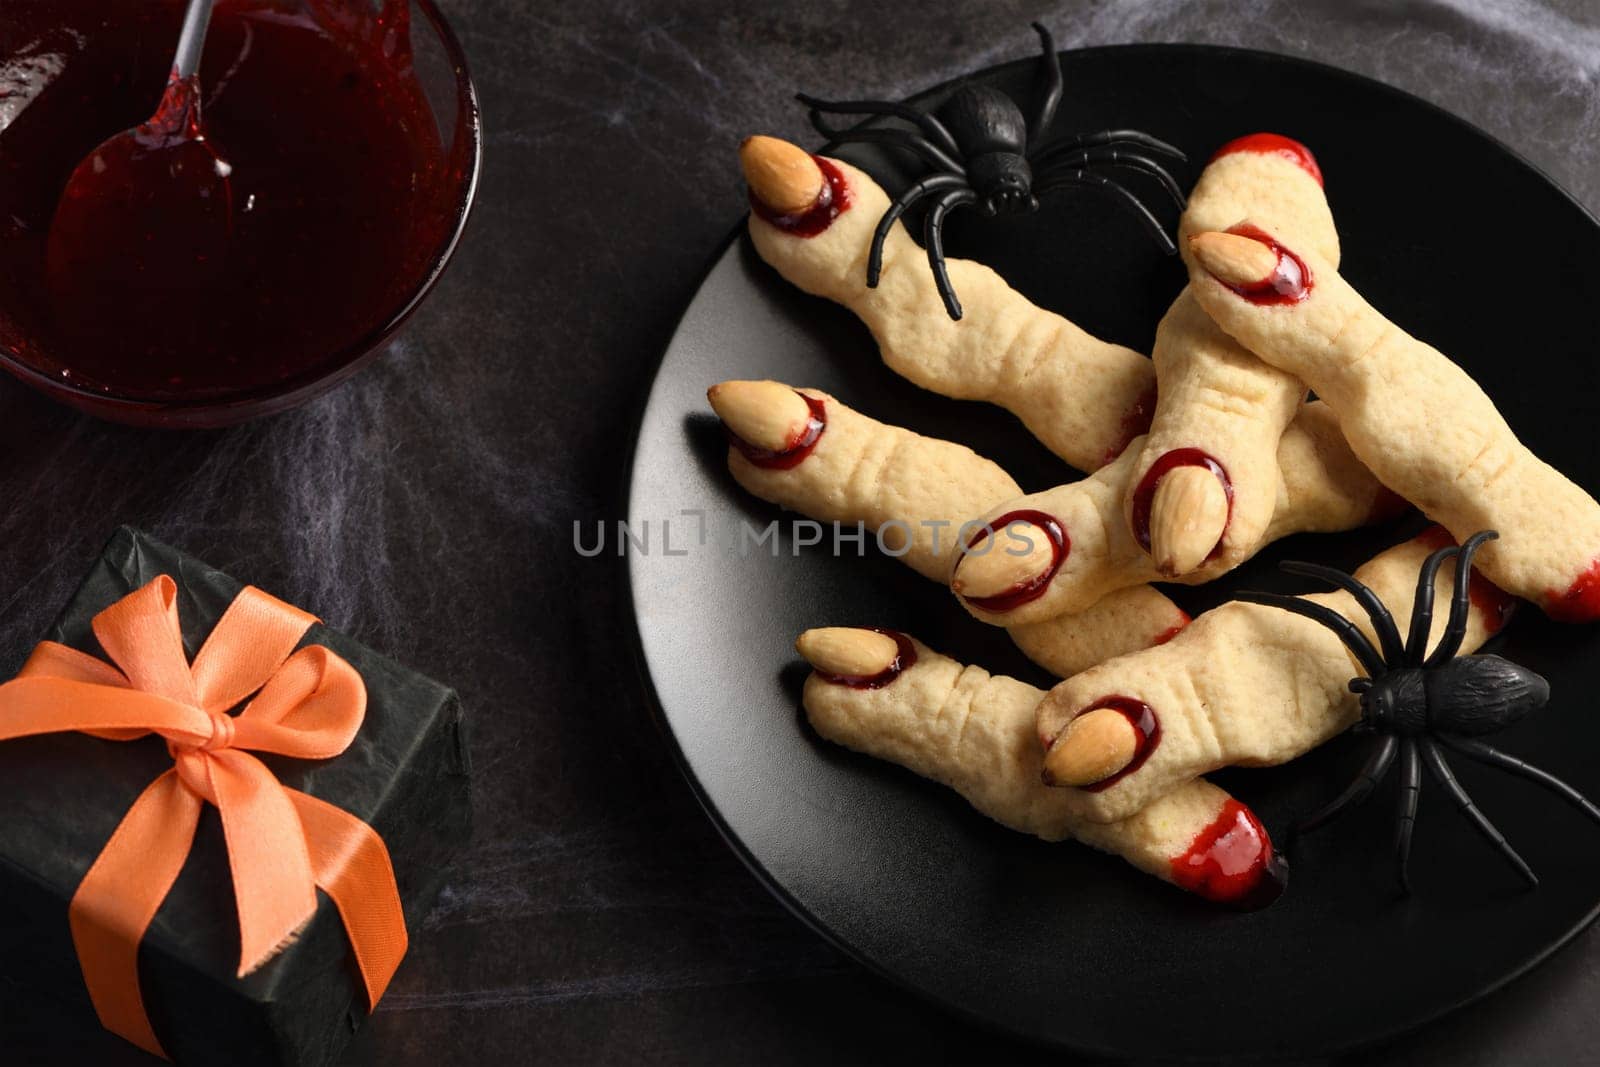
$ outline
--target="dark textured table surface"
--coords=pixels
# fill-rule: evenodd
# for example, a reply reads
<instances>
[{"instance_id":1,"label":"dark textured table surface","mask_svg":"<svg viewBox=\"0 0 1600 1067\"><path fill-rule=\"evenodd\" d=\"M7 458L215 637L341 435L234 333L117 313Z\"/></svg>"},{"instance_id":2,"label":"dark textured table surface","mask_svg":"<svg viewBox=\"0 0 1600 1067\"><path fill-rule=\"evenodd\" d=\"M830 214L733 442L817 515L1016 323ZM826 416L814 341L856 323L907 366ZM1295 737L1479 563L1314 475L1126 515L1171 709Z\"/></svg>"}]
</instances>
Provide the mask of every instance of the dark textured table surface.
<instances>
[{"instance_id":1,"label":"dark textured table surface","mask_svg":"<svg viewBox=\"0 0 1600 1067\"><path fill-rule=\"evenodd\" d=\"M458 263L397 351L345 387L293 414L224 432L165 435L94 424L0 381L0 670L14 670L115 524L131 523L319 613L330 623L459 688L476 722L477 830L380 1011L347 1053L347 1063L1026 1061L1047 1057L941 1014L861 970L792 918L741 866L700 812L653 727L627 651L624 578L615 560L579 560L571 549L573 520L618 519L630 428L660 352L704 265L743 212L742 188L731 152L742 135L764 131L809 141L795 88L897 97L965 70L1030 53L1026 22L1044 16L1064 47L1134 41L1206 41L1306 55L1383 79L1466 116L1529 157L1593 208L1600 208L1600 6L1589 0L1252 0L950 4L794 0L783 7L704 2L448 0L484 94L488 163L477 214ZM1600 1056L1600 935L1594 933L1480 1007L1351 1063L1595 1062ZM0 1006L0 1059L42 1064L152 1062L29 996ZM1479 225L1515 225L1515 205L1487 202ZM1374 165L1427 169L1429 159L1393 159Z\"/></svg>"}]
</instances>

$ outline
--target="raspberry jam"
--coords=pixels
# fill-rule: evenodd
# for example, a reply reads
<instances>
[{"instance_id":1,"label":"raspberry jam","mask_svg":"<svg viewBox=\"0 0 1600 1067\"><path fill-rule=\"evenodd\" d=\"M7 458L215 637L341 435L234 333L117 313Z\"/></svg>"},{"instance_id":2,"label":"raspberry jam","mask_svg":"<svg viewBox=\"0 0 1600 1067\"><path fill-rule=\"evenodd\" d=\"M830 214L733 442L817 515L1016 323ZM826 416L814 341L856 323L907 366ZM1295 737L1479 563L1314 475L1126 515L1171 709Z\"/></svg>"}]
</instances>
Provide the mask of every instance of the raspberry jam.
<instances>
[{"instance_id":1,"label":"raspberry jam","mask_svg":"<svg viewBox=\"0 0 1600 1067\"><path fill-rule=\"evenodd\" d=\"M751 192L749 198L752 209L757 216L797 237L813 237L825 232L842 212L848 209L851 203L849 188L843 174L833 162L823 157L813 156L814 161L825 179L817 200L809 209L796 214L784 215L775 211Z\"/></svg>"},{"instance_id":2,"label":"raspberry jam","mask_svg":"<svg viewBox=\"0 0 1600 1067\"><path fill-rule=\"evenodd\" d=\"M1159 457L1152 465L1135 488L1131 504L1131 528L1137 542L1147 553L1151 551L1152 537L1150 526L1154 495L1165 475L1177 467L1192 466L1207 468L1216 476L1223 487L1228 509L1228 520L1230 522L1234 495L1230 477L1220 463L1201 449L1186 447L1171 450ZM1216 558L1222 548L1221 537L1208 555L1207 560Z\"/></svg>"},{"instance_id":3,"label":"raspberry jam","mask_svg":"<svg viewBox=\"0 0 1600 1067\"><path fill-rule=\"evenodd\" d=\"M1026 523L1041 529L1050 542L1052 556L1048 568L1039 574L1000 593L983 597L962 597L968 604L980 610L998 614L1011 611L1042 596L1070 553L1070 540L1055 517L1036 510L1024 509L1009 512L988 523L968 541L964 551L970 554L976 547L995 533L1008 531L1013 524ZM1000 551L1012 551L1008 547ZM988 551L997 550L992 546Z\"/></svg>"},{"instance_id":4,"label":"raspberry jam","mask_svg":"<svg viewBox=\"0 0 1600 1067\"><path fill-rule=\"evenodd\" d=\"M1096 701L1077 714L1081 715L1100 709L1114 709L1126 719L1137 735L1137 746L1133 758L1121 769L1102 780L1080 788L1087 792L1100 792L1114 785L1140 768L1159 744L1161 735L1159 720L1150 706L1141 700L1124 696L1107 696Z\"/></svg>"},{"instance_id":5,"label":"raspberry jam","mask_svg":"<svg viewBox=\"0 0 1600 1067\"><path fill-rule=\"evenodd\" d=\"M827 421L825 403L820 399L797 393L810 409L810 415L805 426L780 450L763 449L743 439L725 427L725 435L731 446L738 450L753 465L766 469L785 470L791 469L810 456L826 428Z\"/></svg>"},{"instance_id":6,"label":"raspberry jam","mask_svg":"<svg viewBox=\"0 0 1600 1067\"><path fill-rule=\"evenodd\" d=\"M1212 156L1212 161L1237 153L1249 153L1275 155L1287 159L1308 173L1320 186L1324 185L1322 172L1313 155L1306 146L1295 140L1275 133L1261 132L1234 139L1223 146Z\"/></svg>"},{"instance_id":7,"label":"raspberry jam","mask_svg":"<svg viewBox=\"0 0 1600 1067\"><path fill-rule=\"evenodd\" d=\"M1544 599L1544 609L1551 618L1565 622L1587 622L1600 618L1600 558L1596 558L1578 577L1566 591L1552 590Z\"/></svg>"},{"instance_id":8,"label":"raspberry jam","mask_svg":"<svg viewBox=\"0 0 1600 1067\"><path fill-rule=\"evenodd\" d=\"M1228 288L1251 303L1261 306L1271 306L1295 304L1303 300L1310 294L1313 283L1311 275L1303 260L1261 229L1248 224L1239 224L1225 231L1230 234L1249 238L1267 246L1277 255L1277 263L1267 277L1248 285L1235 285L1225 282Z\"/></svg>"},{"instance_id":9,"label":"raspberry jam","mask_svg":"<svg viewBox=\"0 0 1600 1067\"><path fill-rule=\"evenodd\" d=\"M1216 820L1197 836L1183 855L1171 860L1170 875L1175 884L1205 899L1247 910L1258 909L1271 903L1281 895L1287 883L1288 864L1274 848L1267 832L1253 812L1238 801L1230 798L1224 804Z\"/></svg>"},{"instance_id":10,"label":"raspberry jam","mask_svg":"<svg viewBox=\"0 0 1600 1067\"><path fill-rule=\"evenodd\" d=\"M1515 610L1517 600L1493 584L1480 570L1474 568L1469 579L1469 596L1471 604L1480 612L1487 635L1497 634L1506 624ZM1418 534L1415 540L1433 551L1459 543L1442 525L1432 525ZM1560 618L1554 611L1551 616Z\"/></svg>"},{"instance_id":11,"label":"raspberry jam","mask_svg":"<svg viewBox=\"0 0 1600 1067\"><path fill-rule=\"evenodd\" d=\"M6 0L0 7L0 346L50 377L106 395L158 402L220 396L306 378L378 332L405 309L459 218L453 180L471 162L443 145L430 103L411 66L407 0L392 0L379 12L368 4L327 0L219 0L207 40L198 93L198 120L208 146L228 167L229 206L209 202L192 211L170 202L204 186L179 181L164 189L128 190L127 204L91 213L94 224L82 232L51 233L58 206L73 169L109 137L150 121L163 99L184 5L180 0ZM137 207L164 196L167 204L155 213Z\"/></svg>"},{"instance_id":12,"label":"raspberry jam","mask_svg":"<svg viewBox=\"0 0 1600 1067\"><path fill-rule=\"evenodd\" d=\"M842 675L814 668L815 673L825 681L850 688L865 690L879 689L890 684L906 670L915 665L918 659L915 647L907 635L899 631L877 628L870 628L874 632L887 636L895 641L897 648L896 657L885 669L874 675L866 676Z\"/></svg>"}]
</instances>

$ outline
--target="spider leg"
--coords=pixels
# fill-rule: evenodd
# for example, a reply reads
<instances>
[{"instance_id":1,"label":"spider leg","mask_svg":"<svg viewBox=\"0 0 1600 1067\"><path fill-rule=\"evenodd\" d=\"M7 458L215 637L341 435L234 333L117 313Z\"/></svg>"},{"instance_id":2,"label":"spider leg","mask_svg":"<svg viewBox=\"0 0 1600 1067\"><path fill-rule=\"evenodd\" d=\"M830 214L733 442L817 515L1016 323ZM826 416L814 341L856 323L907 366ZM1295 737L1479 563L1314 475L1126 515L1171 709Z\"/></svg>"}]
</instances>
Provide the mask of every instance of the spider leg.
<instances>
[{"instance_id":1,"label":"spider leg","mask_svg":"<svg viewBox=\"0 0 1600 1067\"><path fill-rule=\"evenodd\" d=\"M1458 808L1522 875L1532 888L1540 884L1537 876L1509 843L1504 836L1478 808L1457 780L1436 745L1430 739L1420 742L1433 775L1455 799Z\"/></svg>"},{"instance_id":2,"label":"spider leg","mask_svg":"<svg viewBox=\"0 0 1600 1067\"><path fill-rule=\"evenodd\" d=\"M1403 895L1411 895L1411 886L1409 880L1408 865L1411 843L1420 792L1421 768L1416 742L1408 738L1403 743L1402 753L1403 759L1398 806L1398 816L1394 841L1397 864L1397 877Z\"/></svg>"},{"instance_id":3,"label":"spider leg","mask_svg":"<svg viewBox=\"0 0 1600 1067\"><path fill-rule=\"evenodd\" d=\"M1129 129L1109 129L1092 133L1052 139L1030 153L1030 161L1043 161L1061 152L1125 143L1135 145L1150 151L1169 156L1179 161L1187 161L1187 155L1176 147L1139 130Z\"/></svg>"},{"instance_id":4,"label":"spider leg","mask_svg":"<svg viewBox=\"0 0 1600 1067\"><path fill-rule=\"evenodd\" d=\"M1367 674L1373 678L1381 677L1388 670L1378 652L1358 627L1329 607L1288 595L1255 591L1237 593L1236 600L1282 609L1318 622L1335 632L1360 662Z\"/></svg>"},{"instance_id":5,"label":"spider leg","mask_svg":"<svg viewBox=\"0 0 1600 1067\"><path fill-rule=\"evenodd\" d=\"M1420 569L1410 627L1406 647L1407 665L1419 667L1423 665L1427 652L1427 642L1432 623L1434 598L1434 584L1437 572L1444 561L1459 553L1459 547L1453 545L1439 549L1428 556Z\"/></svg>"},{"instance_id":6,"label":"spider leg","mask_svg":"<svg viewBox=\"0 0 1600 1067\"><path fill-rule=\"evenodd\" d=\"M810 120L814 128L825 137L834 140L846 130L832 127L823 121L822 112L844 115L880 115L896 117L916 125L929 140L953 156L960 156L961 152L950 130L933 114L903 103L888 101L826 101L798 92L795 98L810 109Z\"/></svg>"},{"instance_id":7,"label":"spider leg","mask_svg":"<svg viewBox=\"0 0 1600 1067\"><path fill-rule=\"evenodd\" d=\"M958 321L962 318L963 312L950 281L943 248L942 228L946 217L950 211L957 207L974 202L978 196L971 189L955 189L941 195L926 217L924 227L924 242L930 265L934 273L936 284L948 314L952 320Z\"/></svg>"},{"instance_id":8,"label":"spider leg","mask_svg":"<svg viewBox=\"0 0 1600 1067\"><path fill-rule=\"evenodd\" d=\"M1310 832L1331 821L1346 810L1359 805L1367 799L1390 770L1399 747L1399 739L1393 735L1388 735L1375 747L1354 781L1329 803L1290 827L1290 837Z\"/></svg>"},{"instance_id":9,"label":"spider leg","mask_svg":"<svg viewBox=\"0 0 1600 1067\"><path fill-rule=\"evenodd\" d=\"M1160 163L1140 153L1111 147L1075 152L1060 159L1049 160L1040 176L1041 180L1048 181L1051 174L1058 170L1082 169L1093 166L1122 167L1153 176L1180 208L1186 207L1187 200L1177 181Z\"/></svg>"},{"instance_id":10,"label":"spider leg","mask_svg":"<svg viewBox=\"0 0 1600 1067\"><path fill-rule=\"evenodd\" d=\"M1478 549L1487 541L1497 539L1498 533L1489 529L1475 534L1462 544L1455 574L1451 609L1446 629L1437 647L1425 663L1426 667L1437 667L1449 661L1460 648L1465 634L1471 606L1470 595L1471 561Z\"/></svg>"},{"instance_id":11,"label":"spider leg","mask_svg":"<svg viewBox=\"0 0 1600 1067\"><path fill-rule=\"evenodd\" d=\"M1033 143L1052 125L1063 91L1063 80L1059 58L1052 35L1042 23L1036 22L1031 26L1039 34L1042 50L1041 69L1045 82L1045 93L1028 131L1028 142Z\"/></svg>"},{"instance_id":12,"label":"spider leg","mask_svg":"<svg viewBox=\"0 0 1600 1067\"><path fill-rule=\"evenodd\" d=\"M1474 760L1525 778L1543 786L1576 806L1595 822L1600 823L1600 809L1569 784L1555 776L1523 760L1500 751L1485 743L1470 739L1441 735L1438 742Z\"/></svg>"},{"instance_id":13,"label":"spider leg","mask_svg":"<svg viewBox=\"0 0 1600 1067\"><path fill-rule=\"evenodd\" d=\"M1176 246L1160 222L1136 196L1123 187L1105 177L1077 169L1053 178L1049 183L1035 189L1035 195L1041 195L1069 185L1085 185L1105 191L1121 199L1138 217L1167 254L1176 254Z\"/></svg>"},{"instance_id":14,"label":"spider leg","mask_svg":"<svg viewBox=\"0 0 1600 1067\"><path fill-rule=\"evenodd\" d=\"M1388 609L1371 589L1354 577L1329 567L1305 562L1287 561L1280 564L1280 570L1287 573L1320 579L1351 594L1368 615L1379 639L1386 667L1391 670L1404 666L1404 648L1396 623Z\"/></svg>"},{"instance_id":15,"label":"spider leg","mask_svg":"<svg viewBox=\"0 0 1600 1067\"><path fill-rule=\"evenodd\" d=\"M934 175L918 182L909 187L898 196L881 218L875 231L869 256L867 281L869 289L878 286L881 274L883 247L887 237L894 224L913 204L927 196L950 188L968 188L964 178L956 175Z\"/></svg>"},{"instance_id":16,"label":"spider leg","mask_svg":"<svg viewBox=\"0 0 1600 1067\"><path fill-rule=\"evenodd\" d=\"M840 131L831 139L836 144L853 143L883 144L910 152L942 171L964 173L964 167L958 160L919 134L904 129L883 127L879 128L859 128Z\"/></svg>"}]
</instances>

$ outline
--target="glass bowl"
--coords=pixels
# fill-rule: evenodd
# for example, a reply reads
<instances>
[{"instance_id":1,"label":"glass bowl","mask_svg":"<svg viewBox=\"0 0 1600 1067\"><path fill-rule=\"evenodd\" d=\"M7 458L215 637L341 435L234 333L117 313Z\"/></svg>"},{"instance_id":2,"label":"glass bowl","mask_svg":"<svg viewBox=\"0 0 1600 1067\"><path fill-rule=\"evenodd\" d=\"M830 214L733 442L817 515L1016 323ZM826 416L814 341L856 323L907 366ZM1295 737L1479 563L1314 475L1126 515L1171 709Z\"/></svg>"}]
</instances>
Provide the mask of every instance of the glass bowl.
<instances>
[{"instance_id":1,"label":"glass bowl","mask_svg":"<svg viewBox=\"0 0 1600 1067\"><path fill-rule=\"evenodd\" d=\"M445 194L453 204L453 218L415 278L396 279L396 291L404 294L380 320L372 322L356 340L308 361L305 370L270 383L231 391L210 391L189 401L180 396L151 399L92 388L38 368L0 336L0 366L28 385L68 405L103 419L136 425L169 428L207 428L224 426L291 409L340 384L389 348L409 318L436 286L459 244L474 201L482 165L482 129L478 97L462 47L433 0L389 0L407 4L415 72L433 116L445 154ZM13 70L20 65L0 46L0 81L10 61ZM371 0L311 0L316 4L362 4ZM4 107L0 106L0 136L9 122ZM0 84L0 105L5 104L5 86Z\"/></svg>"}]
</instances>

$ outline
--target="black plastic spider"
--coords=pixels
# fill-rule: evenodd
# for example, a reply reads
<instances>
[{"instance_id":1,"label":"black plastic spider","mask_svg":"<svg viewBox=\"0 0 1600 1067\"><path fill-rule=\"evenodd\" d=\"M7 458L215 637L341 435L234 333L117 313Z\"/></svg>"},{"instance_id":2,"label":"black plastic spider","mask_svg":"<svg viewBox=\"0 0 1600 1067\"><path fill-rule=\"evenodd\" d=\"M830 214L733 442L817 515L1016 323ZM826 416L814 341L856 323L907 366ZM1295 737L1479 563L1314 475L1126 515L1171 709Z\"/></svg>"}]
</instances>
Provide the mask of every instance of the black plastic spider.
<instances>
[{"instance_id":1,"label":"black plastic spider","mask_svg":"<svg viewBox=\"0 0 1600 1067\"><path fill-rule=\"evenodd\" d=\"M1181 209L1186 201L1178 184L1160 163L1128 145L1185 160L1181 150L1138 130L1121 129L1039 142L1052 124L1064 89L1060 63L1051 34L1039 23L1033 23L1043 49L1041 69L1045 84L1044 96L1031 121L1025 121L1019 105L1001 91L984 85L962 85L934 113L890 101L823 101L801 93L796 98L809 107L812 125L830 141L878 144L909 151L937 170L909 187L894 200L877 227L868 264L868 287L878 286L884 242L895 221L918 201L935 198L924 224L924 243L940 294L951 319L960 320L963 312L949 280L943 249L943 225L950 212L975 203L985 216L1037 211L1040 196L1068 186L1090 186L1115 196L1133 210L1169 255L1177 249L1160 222L1131 191L1090 168L1124 167L1154 176ZM824 122L823 112L841 115L880 115L896 117L914 125L916 130L886 127L837 129Z\"/></svg>"},{"instance_id":2,"label":"black plastic spider","mask_svg":"<svg viewBox=\"0 0 1600 1067\"><path fill-rule=\"evenodd\" d=\"M1367 613L1382 648L1381 655L1356 625L1328 607L1287 595L1245 591L1237 599L1289 610L1333 629L1362 664L1367 676L1351 679L1350 690L1361 695L1362 719L1356 728L1382 736L1355 781L1331 802L1293 827L1291 835L1313 830L1369 797L1400 755L1402 764L1395 846L1401 890L1410 893L1407 865L1424 761L1467 818L1534 887L1539 883L1535 874L1465 792L1448 765L1439 746L1531 780L1560 795L1600 823L1600 809L1567 784L1545 771L1472 738L1498 731L1548 703L1549 684L1542 676L1495 655L1455 656L1465 635L1470 607L1469 583L1472 557L1483 543L1498 537L1495 531L1482 531L1459 546L1440 548L1421 566L1408 638L1403 644L1393 617L1374 593L1357 579L1331 568L1303 562L1284 562L1281 570L1322 580L1351 594ZM1450 613L1444 633L1430 656L1426 648L1433 615L1434 583L1440 565L1458 555Z\"/></svg>"}]
</instances>

